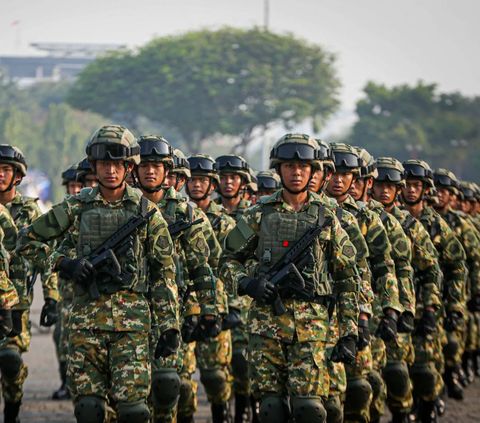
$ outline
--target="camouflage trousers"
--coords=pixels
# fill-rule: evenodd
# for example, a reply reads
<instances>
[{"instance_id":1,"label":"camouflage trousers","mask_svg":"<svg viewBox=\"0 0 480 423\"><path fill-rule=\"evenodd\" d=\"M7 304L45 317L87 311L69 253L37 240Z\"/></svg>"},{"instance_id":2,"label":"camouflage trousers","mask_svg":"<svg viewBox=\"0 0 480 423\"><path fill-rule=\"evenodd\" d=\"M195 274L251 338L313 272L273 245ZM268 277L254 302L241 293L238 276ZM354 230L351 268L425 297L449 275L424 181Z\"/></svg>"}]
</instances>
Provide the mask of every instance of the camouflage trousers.
<instances>
[{"instance_id":1,"label":"camouflage trousers","mask_svg":"<svg viewBox=\"0 0 480 423\"><path fill-rule=\"evenodd\" d=\"M20 335L13 337L7 337L0 341L0 350L11 349L17 351L20 355L23 353L28 352L31 339L31 335L30 310L28 309L22 313L22 330ZM20 402L23 396L23 386L28 374L28 368L22 359L22 364L19 373L13 378L5 378L2 373L1 382L4 401L12 403Z\"/></svg>"},{"instance_id":2,"label":"camouflage trousers","mask_svg":"<svg viewBox=\"0 0 480 423\"><path fill-rule=\"evenodd\" d=\"M329 380L329 387L328 400L335 402L343 409L343 404L345 399L345 395L347 387L347 380L346 376L345 367L343 363L335 363L330 360L331 355L333 350L333 346L329 345L326 352L327 358L327 364Z\"/></svg>"},{"instance_id":3,"label":"camouflage trousers","mask_svg":"<svg viewBox=\"0 0 480 423\"><path fill-rule=\"evenodd\" d=\"M205 371L217 370L223 373L226 382L221 390L218 386L212 387L208 382L203 384L206 392L208 401L214 404L220 404L228 402L231 396L232 384L232 378L230 368L232 360L232 346L231 331L227 330L220 333L217 337L206 342L197 342L195 350L195 354L197 362L197 367L200 369L201 379L203 383Z\"/></svg>"},{"instance_id":4,"label":"camouflage trousers","mask_svg":"<svg viewBox=\"0 0 480 423\"><path fill-rule=\"evenodd\" d=\"M59 320L56 324L54 332L54 340L56 347L57 357L59 362L67 362L68 353L69 335L70 331L69 326L69 317L71 313L73 306L73 301L64 299L59 301L57 305L57 310L59 314Z\"/></svg>"},{"instance_id":5,"label":"camouflage trousers","mask_svg":"<svg viewBox=\"0 0 480 423\"><path fill-rule=\"evenodd\" d=\"M233 391L237 394L245 396L250 395L250 384L248 374L248 365L246 360L244 354L248 346L248 334L244 327L239 327L231 330L232 342L232 360L231 373L233 377Z\"/></svg>"},{"instance_id":6,"label":"camouflage trousers","mask_svg":"<svg viewBox=\"0 0 480 423\"><path fill-rule=\"evenodd\" d=\"M385 344L383 340L379 338L373 337L371 342L372 360L372 368L376 371L381 375L383 370L387 363L387 359L386 348ZM370 418L372 421L379 420L381 416L385 414L384 406L387 396L387 391L386 386L382 378L382 384L380 388L380 393L376 399L372 403L370 409Z\"/></svg>"},{"instance_id":7,"label":"camouflage trousers","mask_svg":"<svg viewBox=\"0 0 480 423\"><path fill-rule=\"evenodd\" d=\"M128 331L121 332L90 330L76 330L70 332L69 344L68 367L69 386L76 402L81 396L94 395L106 400L108 405L114 409L118 403L123 402L129 403L147 399L150 387L150 369L148 332Z\"/></svg>"},{"instance_id":8,"label":"camouflage trousers","mask_svg":"<svg viewBox=\"0 0 480 423\"><path fill-rule=\"evenodd\" d=\"M465 352L472 352L478 349L478 322L474 313L469 312L467 316L466 335L465 333L466 338L465 343Z\"/></svg>"},{"instance_id":9,"label":"camouflage trousers","mask_svg":"<svg viewBox=\"0 0 480 423\"><path fill-rule=\"evenodd\" d=\"M329 391L329 381L325 342L300 342L296 339L291 345L275 339L267 338L254 334L250 334L248 346L246 353L247 357L250 381L252 392L257 400L261 400L264 395L273 393L291 397L300 396L317 396L326 401Z\"/></svg>"}]
</instances>

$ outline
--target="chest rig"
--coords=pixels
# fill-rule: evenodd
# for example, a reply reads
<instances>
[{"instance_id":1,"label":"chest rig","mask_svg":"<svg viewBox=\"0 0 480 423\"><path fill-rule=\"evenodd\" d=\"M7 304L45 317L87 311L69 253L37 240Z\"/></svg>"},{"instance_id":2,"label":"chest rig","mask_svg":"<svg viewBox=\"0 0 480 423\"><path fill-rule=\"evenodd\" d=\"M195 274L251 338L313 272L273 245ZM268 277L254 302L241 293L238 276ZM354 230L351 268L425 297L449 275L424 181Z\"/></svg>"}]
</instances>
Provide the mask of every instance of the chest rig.
<instances>
[{"instance_id":1,"label":"chest rig","mask_svg":"<svg viewBox=\"0 0 480 423\"><path fill-rule=\"evenodd\" d=\"M326 207L319 202L312 202L306 211L293 214L282 213L275 210L274 203L264 203L263 210L261 228L256 254L260 260L259 275L265 274L269 268L282 258L300 239L310 227L324 224ZM330 241L330 231L322 231L310 250L305 253L311 256L302 272L305 282L305 290L301 294L293 293L289 297L312 302L320 302L327 296L333 294L325 251L327 241Z\"/></svg>"},{"instance_id":2,"label":"chest rig","mask_svg":"<svg viewBox=\"0 0 480 423\"><path fill-rule=\"evenodd\" d=\"M123 201L123 207L109 207L101 201L89 201L87 198L92 188L84 188L79 195L82 206L82 211L79 217L80 221L80 227L77 245L77 258L88 257L92 252L124 225L133 216L147 213L148 200L144 197L141 198L140 205L131 200ZM98 273L95 278L101 294L111 294L124 290L130 290L143 293L147 292L147 263L144 248L147 235L147 229L144 225L133 238L130 245L126 252L117 258L122 268L127 269L131 274L127 281L119 277L113 277L104 273ZM75 290L84 290L80 285L75 285ZM84 294L76 291L76 294Z\"/></svg>"}]
</instances>

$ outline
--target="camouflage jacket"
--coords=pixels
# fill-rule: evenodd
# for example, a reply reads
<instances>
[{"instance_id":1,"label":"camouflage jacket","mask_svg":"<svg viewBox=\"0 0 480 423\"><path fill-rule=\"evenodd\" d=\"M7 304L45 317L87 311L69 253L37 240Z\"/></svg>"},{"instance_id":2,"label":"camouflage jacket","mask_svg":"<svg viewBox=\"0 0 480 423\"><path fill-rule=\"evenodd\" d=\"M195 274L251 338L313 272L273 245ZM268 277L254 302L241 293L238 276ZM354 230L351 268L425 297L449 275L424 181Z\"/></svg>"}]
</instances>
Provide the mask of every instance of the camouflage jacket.
<instances>
[{"instance_id":1,"label":"camouflage jacket","mask_svg":"<svg viewBox=\"0 0 480 423\"><path fill-rule=\"evenodd\" d=\"M214 275L220 255L220 246L217 241L210 223L203 211L188 202L172 187L166 190L163 198L157 205L169 224L173 223L179 218L187 220L204 219L201 223L194 225L185 231L175 240L176 252L180 265L184 268L183 275L183 280L186 285L193 283L192 289L196 295L190 295L186 315L195 314L208 314L213 315L224 311L225 305L220 298L217 305L216 284ZM200 306L200 310L197 310L196 300ZM177 273L182 271L182 269L177 269ZM218 305L222 310L217 310Z\"/></svg>"},{"instance_id":2,"label":"camouflage jacket","mask_svg":"<svg viewBox=\"0 0 480 423\"><path fill-rule=\"evenodd\" d=\"M329 316L324 305L289 298L283 301L288 312L283 315L275 317L272 307L253 301L249 310L247 332L290 343L294 342L295 336L301 342L310 341L325 342L328 330ZM260 258L256 255L257 244L260 239L263 211L267 204L273 209L272 213L293 214L298 212L284 201L282 194L283 190L279 190L262 203L248 209L234 228L227 236L220 266L220 274L225 282L228 292L235 298L238 294L238 286L241 280L249 275L245 265L247 260L260 262ZM325 218L332 217L333 221L325 227L319 236L319 245L322 249L329 267L328 271L332 278L333 290L337 286L357 286L359 277L356 271L355 250L334 214L325 207ZM358 336L357 323L359 313L357 292L342 292L335 296L340 336L352 335ZM320 196L308 192L308 199L300 212L308 212L311 202L321 203ZM238 249L231 250L230 244L240 243L237 239L247 239Z\"/></svg>"},{"instance_id":3,"label":"camouflage jacket","mask_svg":"<svg viewBox=\"0 0 480 423\"><path fill-rule=\"evenodd\" d=\"M381 203L371 199L366 206L371 210L377 213L385 227L392 249L392 257L395 263L395 273L397 278L399 293L399 299L400 303L403 307L405 312L409 312L415 317L416 304L415 291L413 280L413 269L411 264L412 256L411 243L398 220L391 214L387 213Z\"/></svg>"},{"instance_id":4,"label":"camouflage jacket","mask_svg":"<svg viewBox=\"0 0 480 423\"><path fill-rule=\"evenodd\" d=\"M399 301L399 292L398 283L395 274L395 265L391 256L392 252L392 248L385 228L378 215L366 207L360 208L350 195L346 199L341 205L341 207L352 213L357 219L361 232L364 237L369 249L369 256L368 261L372 272L373 290L375 295L373 308L376 316L383 314L383 310L390 308L403 313L403 308Z\"/></svg>"},{"instance_id":5,"label":"camouflage jacket","mask_svg":"<svg viewBox=\"0 0 480 423\"><path fill-rule=\"evenodd\" d=\"M442 274L440 268L438 260L438 254L427 232L421 223L407 212L402 210L395 205L391 213L400 223L405 233L411 242L412 254L412 264L414 271L414 280L416 283L417 311L419 311L420 302L425 307L430 306L436 309L442 309L442 303L440 290Z\"/></svg>"},{"instance_id":6,"label":"camouflage jacket","mask_svg":"<svg viewBox=\"0 0 480 423\"><path fill-rule=\"evenodd\" d=\"M140 230L139 239L148 269L142 269L149 273L148 288L151 298L149 302L143 292L135 292L135 284L129 290L120 290L112 294L102 294L98 300L92 300L86 293L81 295L75 292L72 311L69 322L71 329L76 330L80 329L110 331L149 331L151 326L150 305L157 319L160 333L168 329L179 329L178 293L175 283L175 268L172 256L173 252L173 244L168 231L167 224L159 211L149 218L149 223ZM17 250L28 259L34 261L37 266L45 268L48 274L55 270L58 261L66 255L62 251L70 251L76 249L80 232L80 226L83 206L87 204L94 209L100 208L118 217L128 205L140 208L142 195L139 191L127 185L123 199L115 202L109 202L102 197L99 186L92 189L83 189L81 194L66 198L31 225L25 228L20 235L17 245ZM46 242L64 236L61 247L54 253ZM148 202L146 210L158 209L153 203ZM102 232L102 237L109 238L111 234ZM83 197L84 190L89 190L87 196Z\"/></svg>"},{"instance_id":7,"label":"camouflage jacket","mask_svg":"<svg viewBox=\"0 0 480 423\"><path fill-rule=\"evenodd\" d=\"M439 255L439 261L444 277L441 291L443 300L447 311L465 312L466 291L465 287L466 283L467 270L466 265L466 254L464 249L452 230L437 212L432 207L424 207L421 213L417 218L423 225L429 234L432 241Z\"/></svg>"},{"instance_id":8,"label":"camouflage jacket","mask_svg":"<svg viewBox=\"0 0 480 423\"><path fill-rule=\"evenodd\" d=\"M5 245L10 245L16 243L17 234L17 230L13 220L9 212L4 206L0 204L0 309L11 308L17 305L19 301L18 293L13 282L9 278L9 266L10 256Z\"/></svg>"},{"instance_id":9,"label":"camouflage jacket","mask_svg":"<svg viewBox=\"0 0 480 423\"><path fill-rule=\"evenodd\" d=\"M34 270L32 265L25 259L15 254L15 244L10 247L11 260L10 267L10 277L16 287L19 297L19 304L14 308L22 310L29 309L32 299L27 297L27 278L32 276ZM37 199L23 196L17 191L13 200L6 207L12 216L17 228L19 230L29 225L42 215L42 213L37 203ZM57 282L56 278L50 279L42 275L41 279L44 297L59 301L59 296Z\"/></svg>"},{"instance_id":10,"label":"camouflage jacket","mask_svg":"<svg viewBox=\"0 0 480 423\"><path fill-rule=\"evenodd\" d=\"M231 217L235 220L236 223L240 218L241 218L243 214L248 208L252 206L252 202L249 201L242 198L239 203L238 208L234 211L230 213L226 213ZM218 205L222 205L222 197L220 196L214 200Z\"/></svg>"}]
</instances>

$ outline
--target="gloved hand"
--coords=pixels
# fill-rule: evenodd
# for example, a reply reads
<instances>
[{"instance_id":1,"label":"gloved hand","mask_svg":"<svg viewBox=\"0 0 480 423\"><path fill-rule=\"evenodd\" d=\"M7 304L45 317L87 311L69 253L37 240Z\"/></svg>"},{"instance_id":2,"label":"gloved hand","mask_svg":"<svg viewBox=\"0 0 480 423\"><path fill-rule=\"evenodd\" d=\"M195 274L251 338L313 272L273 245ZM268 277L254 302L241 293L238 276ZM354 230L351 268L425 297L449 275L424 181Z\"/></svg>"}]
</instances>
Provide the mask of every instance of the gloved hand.
<instances>
[{"instance_id":1,"label":"gloved hand","mask_svg":"<svg viewBox=\"0 0 480 423\"><path fill-rule=\"evenodd\" d=\"M467 305L470 312L479 312L480 310L480 294L476 294L468 301Z\"/></svg>"},{"instance_id":2,"label":"gloved hand","mask_svg":"<svg viewBox=\"0 0 480 423\"><path fill-rule=\"evenodd\" d=\"M423 336L435 333L437 332L437 320L436 316L435 311L426 309L423 312L422 318L419 320L417 332Z\"/></svg>"},{"instance_id":3,"label":"gloved hand","mask_svg":"<svg viewBox=\"0 0 480 423\"><path fill-rule=\"evenodd\" d=\"M195 341L192 339L192 335L197 323L194 315L190 315L190 316L185 317L185 319L181 329L181 334L182 338L185 343L190 343Z\"/></svg>"},{"instance_id":4,"label":"gloved hand","mask_svg":"<svg viewBox=\"0 0 480 423\"><path fill-rule=\"evenodd\" d=\"M10 309L0 309L0 339L2 339L11 332L12 328L13 328L12 315L12 310Z\"/></svg>"},{"instance_id":5,"label":"gloved hand","mask_svg":"<svg viewBox=\"0 0 480 423\"><path fill-rule=\"evenodd\" d=\"M10 337L14 337L20 335L22 331L23 327L22 317L24 311L22 310L12 310L12 329L8 335L6 336Z\"/></svg>"},{"instance_id":6,"label":"gloved hand","mask_svg":"<svg viewBox=\"0 0 480 423\"><path fill-rule=\"evenodd\" d=\"M448 311L446 317L444 321L444 329L448 332L452 332L456 330L463 322L463 317L461 313L454 311Z\"/></svg>"},{"instance_id":7,"label":"gloved hand","mask_svg":"<svg viewBox=\"0 0 480 423\"><path fill-rule=\"evenodd\" d=\"M156 360L162 357L167 357L175 353L178 349L180 344L178 331L174 329L170 329L162 333L157 344L154 355Z\"/></svg>"},{"instance_id":8,"label":"gloved hand","mask_svg":"<svg viewBox=\"0 0 480 423\"><path fill-rule=\"evenodd\" d=\"M398 323L398 327L397 329L398 333L412 333L414 329L414 317L412 313L408 312L404 312L400 317Z\"/></svg>"},{"instance_id":9,"label":"gloved hand","mask_svg":"<svg viewBox=\"0 0 480 423\"><path fill-rule=\"evenodd\" d=\"M254 278L246 277L241 280L239 288L239 295L247 295L257 301L268 305L272 305L278 297L278 292L275 286L270 282L264 278Z\"/></svg>"},{"instance_id":10,"label":"gloved hand","mask_svg":"<svg viewBox=\"0 0 480 423\"><path fill-rule=\"evenodd\" d=\"M363 350L364 349L370 344L371 336L368 319L360 318L359 317L358 324L358 330L359 336L357 346L359 351Z\"/></svg>"},{"instance_id":11,"label":"gloved hand","mask_svg":"<svg viewBox=\"0 0 480 423\"><path fill-rule=\"evenodd\" d=\"M223 320L222 326L222 330L225 330L234 329L241 326L243 324L241 316L241 311L238 309L234 307L229 307L229 313L227 314Z\"/></svg>"},{"instance_id":12,"label":"gloved hand","mask_svg":"<svg viewBox=\"0 0 480 423\"><path fill-rule=\"evenodd\" d=\"M217 315L212 318L208 318L202 315L198 322L193 331L191 339L194 341L205 342L212 338L216 338L220 333L222 329L222 319L220 315Z\"/></svg>"},{"instance_id":13,"label":"gloved hand","mask_svg":"<svg viewBox=\"0 0 480 423\"><path fill-rule=\"evenodd\" d=\"M356 346L357 340L352 336L348 335L339 339L334 348L331 355L331 360L334 362L342 362L346 364L351 364L355 362L357 350Z\"/></svg>"},{"instance_id":14,"label":"gloved hand","mask_svg":"<svg viewBox=\"0 0 480 423\"><path fill-rule=\"evenodd\" d=\"M76 283L83 283L91 281L95 276L97 272L91 263L85 259L72 259L65 257L60 262L58 266L58 270L65 273Z\"/></svg>"},{"instance_id":15,"label":"gloved hand","mask_svg":"<svg viewBox=\"0 0 480 423\"><path fill-rule=\"evenodd\" d=\"M59 320L59 316L57 310L57 303L54 299L47 298L41 312L40 321L40 326L50 327Z\"/></svg>"},{"instance_id":16,"label":"gloved hand","mask_svg":"<svg viewBox=\"0 0 480 423\"><path fill-rule=\"evenodd\" d=\"M397 327L398 317L394 310L386 313L380 322L375 335L377 338L381 338L384 342L388 342L394 340L397 335Z\"/></svg>"}]
</instances>

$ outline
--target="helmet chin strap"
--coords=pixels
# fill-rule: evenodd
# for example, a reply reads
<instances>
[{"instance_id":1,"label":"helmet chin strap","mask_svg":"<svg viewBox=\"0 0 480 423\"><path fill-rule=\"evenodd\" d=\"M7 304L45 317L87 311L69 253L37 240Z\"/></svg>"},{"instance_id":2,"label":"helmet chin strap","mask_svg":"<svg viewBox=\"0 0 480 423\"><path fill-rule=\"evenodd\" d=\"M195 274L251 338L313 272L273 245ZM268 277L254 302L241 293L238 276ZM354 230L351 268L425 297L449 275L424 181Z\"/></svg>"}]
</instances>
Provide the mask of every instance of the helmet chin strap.
<instances>
[{"instance_id":1,"label":"helmet chin strap","mask_svg":"<svg viewBox=\"0 0 480 423\"><path fill-rule=\"evenodd\" d=\"M402 192L401 194L402 202L410 206L413 206L420 203L420 202L424 201L425 189L425 183L424 183L421 194L420 195L418 199L412 202L413 201L407 201L404 196Z\"/></svg>"},{"instance_id":2,"label":"helmet chin strap","mask_svg":"<svg viewBox=\"0 0 480 423\"><path fill-rule=\"evenodd\" d=\"M322 184L318 190L317 191L318 194L323 194L326 189L327 185L328 185L327 178L327 171L324 171L324 175L322 180Z\"/></svg>"},{"instance_id":3,"label":"helmet chin strap","mask_svg":"<svg viewBox=\"0 0 480 423\"><path fill-rule=\"evenodd\" d=\"M389 208L395 203L396 197L399 193L401 191L397 185L397 190L395 195L394 196L394 200L389 203L385 204L381 203L383 204L384 208L388 209ZM372 197L372 198L376 200L373 188L371 193ZM377 201L381 202L378 200L377 200Z\"/></svg>"},{"instance_id":4,"label":"helmet chin strap","mask_svg":"<svg viewBox=\"0 0 480 423\"><path fill-rule=\"evenodd\" d=\"M128 175L127 168L128 170L128 163L126 162L124 162L125 169L126 171L121 183L117 186L112 188L113 187L108 187L103 184L98 176L96 167L96 163L95 161L94 167L95 173L97 177L98 181L99 184L106 189L111 190L115 190L121 188L125 182Z\"/></svg>"},{"instance_id":5,"label":"helmet chin strap","mask_svg":"<svg viewBox=\"0 0 480 423\"><path fill-rule=\"evenodd\" d=\"M225 195L221 193L221 189L220 192L220 196L226 199L230 199L237 198L240 194L242 190L242 185L244 182L244 178L242 175L240 185L237 191L234 195L228 196Z\"/></svg>"},{"instance_id":6,"label":"helmet chin strap","mask_svg":"<svg viewBox=\"0 0 480 423\"><path fill-rule=\"evenodd\" d=\"M14 165L13 169L13 173L12 178L8 187L4 190L0 190L0 193L4 193L8 192L12 190L14 186L18 186L20 184L21 180L15 181L16 176L18 171L16 167Z\"/></svg>"},{"instance_id":7,"label":"helmet chin strap","mask_svg":"<svg viewBox=\"0 0 480 423\"><path fill-rule=\"evenodd\" d=\"M192 198L195 201L202 201L206 199L206 198L210 196L210 191L212 184L212 179L213 178L209 177L209 185L206 191L206 192L202 197L197 199L192 197L189 191L188 186L188 182L185 186L185 190L188 196Z\"/></svg>"},{"instance_id":8,"label":"helmet chin strap","mask_svg":"<svg viewBox=\"0 0 480 423\"><path fill-rule=\"evenodd\" d=\"M166 172L164 172L164 175L162 180L160 184L153 189L147 188L142 185L138 172L138 166L135 167L136 177L135 179L135 173L133 172L132 171L132 176L134 180L138 185L141 189L150 194L152 194L158 192L162 189L162 186L166 178Z\"/></svg>"},{"instance_id":9,"label":"helmet chin strap","mask_svg":"<svg viewBox=\"0 0 480 423\"><path fill-rule=\"evenodd\" d=\"M311 170L309 178L306 184L303 189L296 191L290 190L286 185L284 182L283 177L281 173L279 168L275 170L277 170L277 174L279 174L282 184L283 188L287 190L290 194L297 195L304 192L308 190L310 182L312 181L314 175L313 168L311 165Z\"/></svg>"}]
</instances>

